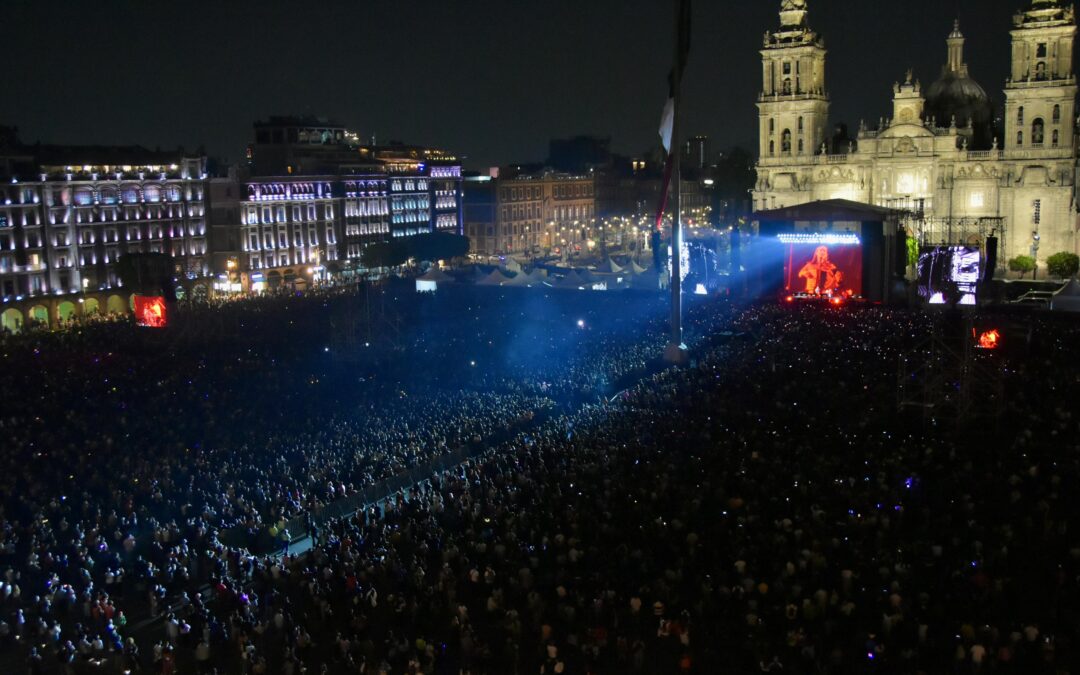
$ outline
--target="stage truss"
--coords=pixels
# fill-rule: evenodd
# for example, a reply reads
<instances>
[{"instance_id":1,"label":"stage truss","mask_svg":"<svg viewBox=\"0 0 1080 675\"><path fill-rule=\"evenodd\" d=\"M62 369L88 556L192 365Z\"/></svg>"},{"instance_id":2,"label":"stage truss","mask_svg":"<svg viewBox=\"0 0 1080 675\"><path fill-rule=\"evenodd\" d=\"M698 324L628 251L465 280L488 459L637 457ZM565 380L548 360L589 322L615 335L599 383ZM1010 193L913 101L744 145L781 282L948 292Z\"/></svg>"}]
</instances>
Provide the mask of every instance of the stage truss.
<instances>
[{"instance_id":1,"label":"stage truss","mask_svg":"<svg viewBox=\"0 0 1080 675\"><path fill-rule=\"evenodd\" d=\"M1002 362L995 355L981 354L976 348L971 316L964 321L947 329L938 328L935 334L898 358L897 407L902 411L918 410L926 421L943 421L951 420L961 427L984 419L996 424L1004 409L1004 375ZM963 327L958 336L956 329Z\"/></svg>"}]
</instances>

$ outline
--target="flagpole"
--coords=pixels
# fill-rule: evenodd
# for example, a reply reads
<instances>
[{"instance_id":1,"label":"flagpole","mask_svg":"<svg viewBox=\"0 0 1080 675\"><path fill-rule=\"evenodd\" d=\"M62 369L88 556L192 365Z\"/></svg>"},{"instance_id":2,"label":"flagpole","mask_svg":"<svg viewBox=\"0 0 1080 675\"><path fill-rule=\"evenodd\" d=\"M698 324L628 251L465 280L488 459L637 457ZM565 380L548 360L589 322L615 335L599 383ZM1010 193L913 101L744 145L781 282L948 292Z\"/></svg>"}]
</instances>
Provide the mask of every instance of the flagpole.
<instances>
[{"instance_id":1,"label":"flagpole","mask_svg":"<svg viewBox=\"0 0 1080 675\"><path fill-rule=\"evenodd\" d=\"M671 300L670 338L664 354L665 361L674 365L688 362L687 346L683 343L682 326L682 283L681 256L682 234L681 211L681 164L680 117L682 93L684 34L683 0L675 0L674 41L673 110L672 130L669 157L672 164L672 180L674 184L673 215L671 245L671 274L670 278Z\"/></svg>"}]
</instances>

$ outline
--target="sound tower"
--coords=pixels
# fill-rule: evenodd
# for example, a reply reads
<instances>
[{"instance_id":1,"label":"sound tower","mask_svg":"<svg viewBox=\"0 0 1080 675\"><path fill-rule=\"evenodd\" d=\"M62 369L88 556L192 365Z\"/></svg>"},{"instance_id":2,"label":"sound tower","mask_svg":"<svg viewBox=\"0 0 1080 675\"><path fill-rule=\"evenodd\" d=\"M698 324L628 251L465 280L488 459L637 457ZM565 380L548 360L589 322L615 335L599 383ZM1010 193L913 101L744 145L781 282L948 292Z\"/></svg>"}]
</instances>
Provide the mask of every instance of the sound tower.
<instances>
[{"instance_id":1,"label":"sound tower","mask_svg":"<svg viewBox=\"0 0 1080 675\"><path fill-rule=\"evenodd\" d=\"M998 238L995 236L989 236L986 241L986 247L985 266L983 272L983 280L986 282L992 281L994 276L995 270L997 266L998 250Z\"/></svg>"},{"instance_id":2,"label":"sound tower","mask_svg":"<svg viewBox=\"0 0 1080 675\"><path fill-rule=\"evenodd\" d=\"M895 241L895 262L894 275L904 277L908 265L908 257L907 244L908 236L906 230L902 227L898 227Z\"/></svg>"}]
</instances>

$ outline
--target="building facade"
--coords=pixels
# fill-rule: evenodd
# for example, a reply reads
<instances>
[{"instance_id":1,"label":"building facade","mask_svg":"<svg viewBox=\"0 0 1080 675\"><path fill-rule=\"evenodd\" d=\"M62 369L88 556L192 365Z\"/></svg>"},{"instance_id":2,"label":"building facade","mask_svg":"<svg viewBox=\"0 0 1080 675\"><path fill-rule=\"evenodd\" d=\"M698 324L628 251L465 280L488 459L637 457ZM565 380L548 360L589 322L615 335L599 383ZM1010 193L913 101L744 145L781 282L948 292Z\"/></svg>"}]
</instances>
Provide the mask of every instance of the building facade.
<instances>
[{"instance_id":1,"label":"building facade","mask_svg":"<svg viewBox=\"0 0 1080 675\"><path fill-rule=\"evenodd\" d=\"M597 226L597 182L594 174L584 175L567 174L546 170L535 173L500 172L506 176L497 178L483 177L469 180L466 187L465 232L471 239L473 252L487 255L536 255L560 254L567 249L579 253L594 234Z\"/></svg>"},{"instance_id":2,"label":"building facade","mask_svg":"<svg viewBox=\"0 0 1080 675\"><path fill-rule=\"evenodd\" d=\"M1071 55L1077 27L1072 4L1056 0L1034 0L1014 17L1011 35L1012 70L1005 84L1004 129L993 129L993 109L983 89L970 76L963 56L964 38L957 24L946 38L946 63L939 79L925 90L911 72L893 87L893 115L872 128L861 123L856 138L843 142L827 137L829 100L825 87L825 48L822 40L809 26L807 0L782 0L779 29L766 34L763 55L763 86L758 98L760 144L754 210L791 206L822 199L841 198L910 211L915 235L925 243L981 243L992 233L1002 238L1001 261L1019 254L1077 251L1075 182L1077 158L1075 95L1077 90Z\"/></svg>"},{"instance_id":3,"label":"building facade","mask_svg":"<svg viewBox=\"0 0 1080 675\"><path fill-rule=\"evenodd\" d=\"M183 283L204 278L210 274L206 211L206 159L183 154L152 151L139 148L35 146L30 153L15 162L6 162L7 173L0 188L0 297L12 312L24 313L24 323L55 323L83 312L125 311L127 295L118 293L122 285L115 264L127 252L158 252L173 255L176 275ZM71 301L41 305L35 299L71 296ZM99 303L99 296L125 298L122 304Z\"/></svg>"},{"instance_id":4,"label":"building facade","mask_svg":"<svg viewBox=\"0 0 1080 675\"><path fill-rule=\"evenodd\" d=\"M219 289L245 292L285 286L301 288L336 274L361 272L363 249L374 243L431 232L462 233L461 168L457 158L441 150L408 145L368 146L356 144L357 135L338 125L310 118L275 117L255 125L256 140L246 166L232 169L229 176L210 180L215 272ZM296 173L300 168L319 168L322 173Z\"/></svg>"}]
</instances>

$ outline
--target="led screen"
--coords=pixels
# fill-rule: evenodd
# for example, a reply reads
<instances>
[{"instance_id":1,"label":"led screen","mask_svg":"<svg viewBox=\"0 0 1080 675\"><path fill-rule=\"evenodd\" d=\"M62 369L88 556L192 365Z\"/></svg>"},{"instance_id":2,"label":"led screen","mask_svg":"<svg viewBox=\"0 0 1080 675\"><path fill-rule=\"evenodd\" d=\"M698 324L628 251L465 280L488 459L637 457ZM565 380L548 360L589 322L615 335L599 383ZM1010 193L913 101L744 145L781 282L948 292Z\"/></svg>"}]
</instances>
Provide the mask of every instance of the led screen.
<instances>
[{"instance_id":1,"label":"led screen","mask_svg":"<svg viewBox=\"0 0 1080 675\"><path fill-rule=\"evenodd\" d=\"M142 296L136 295L134 299L135 320L138 326L156 328L164 328L167 324L167 308L165 298L158 296Z\"/></svg>"},{"instance_id":2,"label":"led screen","mask_svg":"<svg viewBox=\"0 0 1080 675\"><path fill-rule=\"evenodd\" d=\"M794 294L801 294L854 297L862 296L862 249L858 243L834 243L801 242L786 244L785 273L786 292Z\"/></svg>"},{"instance_id":3,"label":"led screen","mask_svg":"<svg viewBox=\"0 0 1080 675\"><path fill-rule=\"evenodd\" d=\"M936 247L922 247L919 254L918 269L919 274L918 289L919 295L930 304L940 305L947 304L954 298L958 304L972 306L977 302L977 285L979 280L981 264L980 252L978 248L965 246L938 246Z\"/></svg>"}]
</instances>

